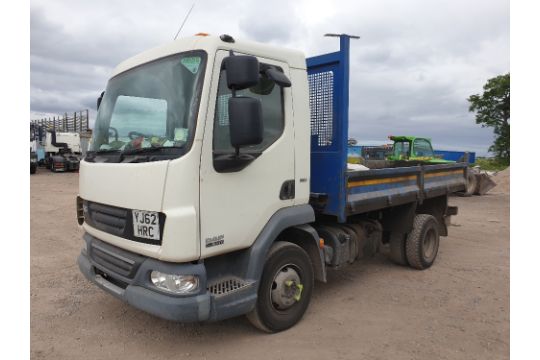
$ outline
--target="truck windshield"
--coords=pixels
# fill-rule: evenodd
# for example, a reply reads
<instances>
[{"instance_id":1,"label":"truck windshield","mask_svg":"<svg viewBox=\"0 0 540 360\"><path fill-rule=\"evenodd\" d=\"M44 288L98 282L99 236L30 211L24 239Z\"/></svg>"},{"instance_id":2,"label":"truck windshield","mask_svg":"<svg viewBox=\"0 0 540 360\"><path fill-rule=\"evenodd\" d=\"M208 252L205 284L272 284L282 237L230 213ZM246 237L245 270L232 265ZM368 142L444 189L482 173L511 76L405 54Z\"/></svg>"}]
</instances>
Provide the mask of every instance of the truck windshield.
<instances>
[{"instance_id":1,"label":"truck windshield","mask_svg":"<svg viewBox=\"0 0 540 360\"><path fill-rule=\"evenodd\" d=\"M92 139L86 161L124 161L124 155L131 155L143 153L152 153L152 160L170 159L181 156L189 150L195 130L198 108L205 68L206 53L202 51L192 51L171 56L147 63L117 75L109 81L97 115Z\"/></svg>"}]
</instances>

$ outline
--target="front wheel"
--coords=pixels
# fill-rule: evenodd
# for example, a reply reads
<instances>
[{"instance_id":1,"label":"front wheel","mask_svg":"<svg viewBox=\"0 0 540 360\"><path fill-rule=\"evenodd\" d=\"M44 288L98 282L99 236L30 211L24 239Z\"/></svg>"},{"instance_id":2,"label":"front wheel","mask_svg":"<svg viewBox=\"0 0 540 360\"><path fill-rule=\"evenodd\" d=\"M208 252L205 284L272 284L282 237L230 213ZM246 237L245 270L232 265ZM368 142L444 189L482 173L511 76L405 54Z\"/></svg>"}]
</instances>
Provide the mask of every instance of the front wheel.
<instances>
[{"instance_id":1,"label":"front wheel","mask_svg":"<svg viewBox=\"0 0 540 360\"><path fill-rule=\"evenodd\" d=\"M314 276L310 258L302 248L294 244L280 241L273 245L268 254L259 286L257 303L253 311L246 316L254 326L266 332L278 332L290 328L300 320L308 307L314 285Z\"/></svg>"}]
</instances>

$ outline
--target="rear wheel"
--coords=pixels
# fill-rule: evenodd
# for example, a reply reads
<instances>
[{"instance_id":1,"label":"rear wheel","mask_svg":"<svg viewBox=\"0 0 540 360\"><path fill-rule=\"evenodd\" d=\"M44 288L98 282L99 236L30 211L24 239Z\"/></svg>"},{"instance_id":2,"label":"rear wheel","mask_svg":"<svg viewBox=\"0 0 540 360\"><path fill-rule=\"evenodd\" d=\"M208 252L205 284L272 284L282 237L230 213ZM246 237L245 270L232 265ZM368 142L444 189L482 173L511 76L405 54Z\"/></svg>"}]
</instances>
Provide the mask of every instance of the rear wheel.
<instances>
[{"instance_id":1,"label":"rear wheel","mask_svg":"<svg viewBox=\"0 0 540 360\"><path fill-rule=\"evenodd\" d=\"M307 253L301 248L294 244L280 241L273 245L268 254L259 286L257 303L254 310L246 316L254 326L266 332L277 332L290 328L301 319L309 304L314 284L314 276L311 261Z\"/></svg>"},{"instance_id":2,"label":"rear wheel","mask_svg":"<svg viewBox=\"0 0 540 360\"><path fill-rule=\"evenodd\" d=\"M424 214L420 214L415 217L413 228L413 230L408 234L406 242L406 253L408 262L411 267L422 270L430 267L434 262L438 253L439 243L438 222L432 215Z\"/></svg>"}]
</instances>

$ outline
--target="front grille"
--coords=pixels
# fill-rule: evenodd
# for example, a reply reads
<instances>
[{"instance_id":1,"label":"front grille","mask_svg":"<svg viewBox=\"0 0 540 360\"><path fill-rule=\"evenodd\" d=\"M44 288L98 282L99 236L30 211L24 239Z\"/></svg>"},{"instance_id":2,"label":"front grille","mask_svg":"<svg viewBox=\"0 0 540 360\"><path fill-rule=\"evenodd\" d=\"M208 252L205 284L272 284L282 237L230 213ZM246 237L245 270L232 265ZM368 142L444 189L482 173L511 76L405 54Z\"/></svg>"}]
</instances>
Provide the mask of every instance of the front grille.
<instances>
[{"instance_id":1,"label":"front grille","mask_svg":"<svg viewBox=\"0 0 540 360\"><path fill-rule=\"evenodd\" d=\"M108 250L98 245L92 244L92 250L93 260L97 263L123 276L128 277L133 269L134 261L130 259L123 257Z\"/></svg>"},{"instance_id":2,"label":"front grille","mask_svg":"<svg viewBox=\"0 0 540 360\"><path fill-rule=\"evenodd\" d=\"M119 236L123 236L126 226L128 213L128 209L119 208L100 204L91 202L88 202L88 212L89 222L97 228L103 231Z\"/></svg>"},{"instance_id":3,"label":"front grille","mask_svg":"<svg viewBox=\"0 0 540 360\"><path fill-rule=\"evenodd\" d=\"M84 220L87 224L97 229L110 234L137 242L154 245L161 245L164 231L164 226L166 218L165 214L161 212L158 213L159 221L159 239L148 239L144 237L140 237L134 234L133 217L133 211L130 209L112 206L83 200Z\"/></svg>"},{"instance_id":4,"label":"front grille","mask_svg":"<svg viewBox=\"0 0 540 360\"><path fill-rule=\"evenodd\" d=\"M208 286L208 291L212 294L216 296L226 295L235 291L248 287L252 283L250 283L238 278L228 278Z\"/></svg>"}]
</instances>

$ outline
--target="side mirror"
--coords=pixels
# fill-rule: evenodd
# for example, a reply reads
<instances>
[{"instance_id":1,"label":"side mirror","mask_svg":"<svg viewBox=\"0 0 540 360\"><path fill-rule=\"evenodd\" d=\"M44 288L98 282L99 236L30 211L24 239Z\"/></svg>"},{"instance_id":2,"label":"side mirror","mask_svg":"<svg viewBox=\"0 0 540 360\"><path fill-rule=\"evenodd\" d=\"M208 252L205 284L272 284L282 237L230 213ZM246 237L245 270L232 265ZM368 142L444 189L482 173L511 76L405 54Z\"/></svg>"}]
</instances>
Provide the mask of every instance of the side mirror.
<instances>
[{"instance_id":1,"label":"side mirror","mask_svg":"<svg viewBox=\"0 0 540 360\"><path fill-rule=\"evenodd\" d=\"M262 105L259 99L248 97L233 97L229 99L228 109L231 145L236 149L236 153L238 156L240 147L260 144L263 139Z\"/></svg>"},{"instance_id":2,"label":"side mirror","mask_svg":"<svg viewBox=\"0 0 540 360\"><path fill-rule=\"evenodd\" d=\"M97 110L99 110L99 108L105 93L105 92L104 90L98 98L97 101Z\"/></svg>"},{"instance_id":3,"label":"side mirror","mask_svg":"<svg viewBox=\"0 0 540 360\"><path fill-rule=\"evenodd\" d=\"M265 72L266 76L280 87L290 87L291 83L287 76L282 72L275 68L269 67Z\"/></svg>"},{"instance_id":4,"label":"side mirror","mask_svg":"<svg viewBox=\"0 0 540 360\"><path fill-rule=\"evenodd\" d=\"M226 71L228 88L232 90L240 90L248 88L257 84L259 80L259 63L256 57L248 56L232 55L224 59L224 67Z\"/></svg>"}]
</instances>

